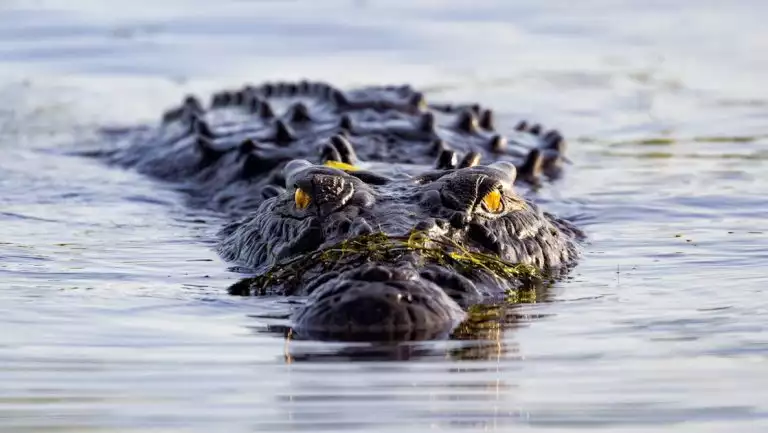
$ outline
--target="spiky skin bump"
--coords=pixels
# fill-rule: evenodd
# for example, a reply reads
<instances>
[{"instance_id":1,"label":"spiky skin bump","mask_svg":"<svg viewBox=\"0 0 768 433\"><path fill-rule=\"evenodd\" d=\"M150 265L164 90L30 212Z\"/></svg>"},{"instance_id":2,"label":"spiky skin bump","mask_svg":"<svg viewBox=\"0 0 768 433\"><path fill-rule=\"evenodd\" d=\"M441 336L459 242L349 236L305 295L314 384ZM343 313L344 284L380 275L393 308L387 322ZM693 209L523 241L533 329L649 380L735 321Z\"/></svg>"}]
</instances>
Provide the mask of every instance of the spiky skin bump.
<instances>
[{"instance_id":1,"label":"spiky skin bump","mask_svg":"<svg viewBox=\"0 0 768 433\"><path fill-rule=\"evenodd\" d=\"M109 161L180 185L194 203L228 214L234 221L221 230L220 255L263 276L279 265L378 231L395 240L419 232L441 245L447 241L467 252L491 256L506 263L525 263L552 274L573 266L578 255L576 241L582 234L570 224L540 210L536 204L515 193L514 183L537 183L543 175L559 175L566 145L559 132L523 122L503 136L492 110L476 105L428 105L423 95L408 86L382 86L343 91L324 83L302 81L298 83L271 83L213 94L208 110L197 98L188 95L179 107L166 111L159 127L129 131L114 150L103 153ZM462 272L445 263L426 263L417 252L398 257L396 263L382 263L363 256L356 266L312 267L292 285L278 282L266 289L269 293L309 296L307 304L294 314L296 329L308 335L364 332L389 334L431 332L452 327L463 317L462 307L500 297L519 286L519 281L501 280L488 271ZM494 213L485 208L482 197L492 190L502 191L493 203ZM312 197L308 206L297 207L294 197L298 189ZM245 295L252 290L241 282L235 291Z\"/></svg>"}]
</instances>

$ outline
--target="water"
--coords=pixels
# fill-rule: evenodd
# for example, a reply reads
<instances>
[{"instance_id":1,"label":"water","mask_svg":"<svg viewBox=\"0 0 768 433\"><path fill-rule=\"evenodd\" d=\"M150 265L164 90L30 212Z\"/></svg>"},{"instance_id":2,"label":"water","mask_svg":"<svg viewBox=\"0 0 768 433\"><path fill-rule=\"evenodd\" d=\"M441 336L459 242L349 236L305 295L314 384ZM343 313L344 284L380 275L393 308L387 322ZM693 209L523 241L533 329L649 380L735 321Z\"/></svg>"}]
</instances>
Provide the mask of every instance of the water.
<instances>
[{"instance_id":1,"label":"water","mask_svg":"<svg viewBox=\"0 0 768 433\"><path fill-rule=\"evenodd\" d=\"M756 1L482 2L309 1L133 2L128 3L7 1L0 4L0 373L0 430L11 432L66 431L384 431L548 429L555 432L582 429L621 431L766 431L768 427L768 296L765 290L768 260L767 115L768 32L764 24L768 3ZM590 235L583 260L570 277L534 303L510 308L502 325L467 331L464 340L389 346L293 341L283 331L286 301L231 298L222 290L237 278L211 250L211 237L220 223L215 215L187 209L175 193L140 175L61 155L60 150L90 142L97 126L150 122L185 94L264 80L305 77L351 86L363 83L408 82L427 90L428 99L478 101L495 108L508 129L523 117L561 128L570 139L573 162L563 179L538 193L550 209L577 219Z\"/></svg>"}]
</instances>

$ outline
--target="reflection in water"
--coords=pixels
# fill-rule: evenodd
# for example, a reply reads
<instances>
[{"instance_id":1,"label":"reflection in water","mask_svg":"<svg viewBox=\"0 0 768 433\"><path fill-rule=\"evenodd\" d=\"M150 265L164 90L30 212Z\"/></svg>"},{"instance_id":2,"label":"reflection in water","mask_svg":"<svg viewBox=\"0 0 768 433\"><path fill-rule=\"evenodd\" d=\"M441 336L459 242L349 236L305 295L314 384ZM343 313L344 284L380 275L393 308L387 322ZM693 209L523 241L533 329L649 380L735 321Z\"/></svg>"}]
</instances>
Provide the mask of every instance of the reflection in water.
<instances>
[{"instance_id":1,"label":"reflection in water","mask_svg":"<svg viewBox=\"0 0 768 433\"><path fill-rule=\"evenodd\" d=\"M284 361L288 363L309 362L403 361L430 358L442 358L460 361L479 360L498 360L502 358L510 358L510 354L518 352L518 347L510 348L510 333L518 328L547 315L520 313L520 305L550 301L551 282L524 289L504 303L472 305L467 310L467 318L451 331L446 333L416 332L381 334L357 333L334 333L303 335L286 324L273 324L247 327L254 333L274 335L285 339ZM286 314L271 314L269 318L287 321L290 316ZM263 320L266 316L251 316Z\"/></svg>"},{"instance_id":2,"label":"reflection in water","mask_svg":"<svg viewBox=\"0 0 768 433\"><path fill-rule=\"evenodd\" d=\"M285 339L283 360L291 369L290 386L275 397L284 421L267 427L285 429L320 428L334 430L353 428L369 428L373 425L386 425L394 428L419 421L428 422L434 427L494 429L526 422L529 415L525 408L515 403L521 388L520 377L509 374L523 358L514 334L518 328L547 315L527 314L521 311L525 304L505 303L493 305L476 305L468 309L468 318L453 330L447 341L385 341L369 343L301 341L287 326L269 326L263 329L252 328L255 332L277 335ZM345 409L350 406L371 407L371 411L352 411ZM541 292L540 299L547 300L547 292ZM528 301L535 301L535 294L529 293Z\"/></svg>"}]
</instances>

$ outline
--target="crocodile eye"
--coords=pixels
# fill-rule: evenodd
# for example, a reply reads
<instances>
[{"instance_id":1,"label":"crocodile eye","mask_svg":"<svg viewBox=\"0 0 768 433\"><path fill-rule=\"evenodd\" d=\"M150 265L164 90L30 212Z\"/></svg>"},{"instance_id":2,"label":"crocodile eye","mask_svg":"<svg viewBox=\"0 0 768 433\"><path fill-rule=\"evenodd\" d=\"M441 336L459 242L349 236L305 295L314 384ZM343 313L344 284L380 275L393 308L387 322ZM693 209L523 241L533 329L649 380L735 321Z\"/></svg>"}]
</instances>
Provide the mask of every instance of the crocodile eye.
<instances>
[{"instance_id":1,"label":"crocodile eye","mask_svg":"<svg viewBox=\"0 0 768 433\"><path fill-rule=\"evenodd\" d=\"M494 189L488 193L484 196L482 202L485 209L492 213L501 213L504 209L504 204L502 198L502 194L500 190Z\"/></svg>"},{"instance_id":2,"label":"crocodile eye","mask_svg":"<svg viewBox=\"0 0 768 433\"><path fill-rule=\"evenodd\" d=\"M311 196L298 186L295 191L294 198L295 203L297 208L302 209L302 210L307 208L311 200Z\"/></svg>"}]
</instances>

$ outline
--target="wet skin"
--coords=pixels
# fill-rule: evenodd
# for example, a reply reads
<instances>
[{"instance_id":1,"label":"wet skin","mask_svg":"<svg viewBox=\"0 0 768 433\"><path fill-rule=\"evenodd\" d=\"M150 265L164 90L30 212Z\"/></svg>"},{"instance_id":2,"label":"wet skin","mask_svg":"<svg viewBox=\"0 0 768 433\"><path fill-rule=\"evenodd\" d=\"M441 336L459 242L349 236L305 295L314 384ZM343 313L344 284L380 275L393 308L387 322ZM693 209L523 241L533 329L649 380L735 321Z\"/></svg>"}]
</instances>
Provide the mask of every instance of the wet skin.
<instances>
[{"instance_id":1,"label":"wet skin","mask_svg":"<svg viewBox=\"0 0 768 433\"><path fill-rule=\"evenodd\" d=\"M444 335L465 317L464 309L474 304L502 300L509 291L518 289L523 281L481 266L468 270L449 258L458 251L472 257L487 257L509 265L526 264L548 275L557 275L575 264L580 231L571 224L546 213L516 191L515 185L538 184L543 176L558 176L564 158L565 142L557 131L543 132L539 125L518 124L507 138L496 132L492 111L476 106L425 105L423 95L407 87L377 87L345 92L317 83L263 85L214 95L209 111L191 96L179 108L167 112L160 127L119 132L116 147L98 154L110 161L173 182L188 194L191 204L213 208L230 216L233 222L222 229L218 250L223 258L253 270L258 277L233 285L232 294L263 293L304 296L308 299L291 317L296 332L323 339L355 334L373 338L432 338ZM373 237L393 242L386 259L375 250L356 250L331 263L315 258L341 244ZM305 257L300 275L273 281L265 288L262 276ZM404 247L418 233L421 248ZM436 260L432 251L445 249L447 260Z\"/></svg>"}]
</instances>

